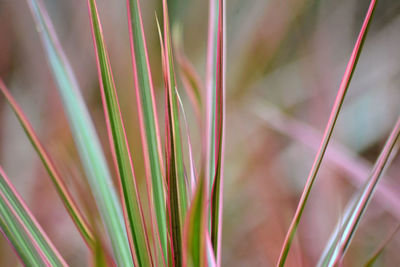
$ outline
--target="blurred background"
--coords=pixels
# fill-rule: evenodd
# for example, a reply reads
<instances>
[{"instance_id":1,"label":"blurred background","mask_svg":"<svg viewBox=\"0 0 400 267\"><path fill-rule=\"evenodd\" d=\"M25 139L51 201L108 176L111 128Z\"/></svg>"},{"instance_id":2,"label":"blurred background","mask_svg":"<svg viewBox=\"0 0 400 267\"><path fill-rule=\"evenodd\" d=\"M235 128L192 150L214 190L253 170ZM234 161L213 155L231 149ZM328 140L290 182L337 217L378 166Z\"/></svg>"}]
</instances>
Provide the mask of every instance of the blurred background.
<instances>
[{"instance_id":1,"label":"blurred background","mask_svg":"<svg viewBox=\"0 0 400 267\"><path fill-rule=\"evenodd\" d=\"M318 147L345 68L369 4L369 0L227 0L227 105L223 243L222 266L274 266ZM349 199L366 179L400 111L400 2L396 0L379 0L368 36L329 147L313 189L286 266L314 266ZM32 18L25 0L0 0L0 75L24 110L58 166L66 175L68 185L87 211L96 215L63 109ZM0 163L45 230L71 266L86 266L88 253L84 244L57 195L47 174L11 110L0 96ZM59 37L74 70L107 154L109 153L86 1L78 0L45 0L46 5ZM138 179L143 181L144 172L130 54L125 1L98 0L99 9ZM363 266L400 224L400 158L395 158L378 188L345 257L344 266ZM208 0L170 0L171 20L181 32L184 51L204 84L208 19ZM154 13L161 17L161 0L141 1L159 112L163 129L164 96L158 35ZM400 233L394 236L375 266L400 266ZM180 86L193 140L196 159L200 156L200 129L188 97ZM0 238L0 266L19 266L18 260L4 239Z\"/></svg>"}]
</instances>

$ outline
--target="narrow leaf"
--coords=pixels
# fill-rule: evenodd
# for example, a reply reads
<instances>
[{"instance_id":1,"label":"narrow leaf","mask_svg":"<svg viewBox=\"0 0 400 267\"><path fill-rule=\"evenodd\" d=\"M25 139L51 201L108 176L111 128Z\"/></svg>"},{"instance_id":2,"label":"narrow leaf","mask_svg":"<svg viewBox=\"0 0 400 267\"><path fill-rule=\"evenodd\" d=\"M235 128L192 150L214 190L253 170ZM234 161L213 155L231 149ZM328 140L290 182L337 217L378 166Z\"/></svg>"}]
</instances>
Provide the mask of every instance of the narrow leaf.
<instances>
[{"instance_id":1,"label":"narrow leaf","mask_svg":"<svg viewBox=\"0 0 400 267\"><path fill-rule=\"evenodd\" d=\"M204 130L203 140L206 145L206 151L202 151L206 159L206 178L208 181L209 191L211 192L215 171L215 141L216 131L215 127L216 117L217 75L217 61L219 21L219 0L209 0L209 18L208 41L207 55L206 84L206 112L205 116L206 126Z\"/></svg>"},{"instance_id":2,"label":"narrow leaf","mask_svg":"<svg viewBox=\"0 0 400 267\"><path fill-rule=\"evenodd\" d=\"M68 266L64 260L51 242L29 210L24 202L12 185L2 168L0 167L0 219L2 230L13 245L16 251L19 255L22 261L26 264L32 263L32 266Z\"/></svg>"},{"instance_id":3,"label":"narrow leaf","mask_svg":"<svg viewBox=\"0 0 400 267\"><path fill-rule=\"evenodd\" d=\"M213 129L209 133L212 139L210 143L209 165L210 175L209 179L211 187L211 240L216 257L217 266L221 265L221 245L222 223L223 177L224 145L225 111L225 49L224 45L225 39L225 20L225 2L222 0L214 1L216 10L211 12L211 17L215 11L216 20L216 43L214 48L215 52L215 62L213 62L213 73L216 73L212 80L216 83L207 89L210 89L209 95L212 105L208 107L208 113L211 113L210 128Z\"/></svg>"},{"instance_id":4,"label":"narrow leaf","mask_svg":"<svg viewBox=\"0 0 400 267\"><path fill-rule=\"evenodd\" d=\"M261 119L265 121L267 126L303 145L308 147L313 151L317 153L321 134L318 130L306 123L285 114L280 110L269 103L264 103L261 105L253 105L256 115ZM333 166L341 169L346 174L345 178L356 187L361 186L365 181L365 177L368 177L372 165L366 160L360 157L340 143L336 142L330 144L329 150L324 158ZM394 189L389 184L382 181L377 189L377 202L389 213L393 215L396 219L400 220L400 210L392 208L400 202L400 197Z\"/></svg>"},{"instance_id":5,"label":"narrow leaf","mask_svg":"<svg viewBox=\"0 0 400 267\"><path fill-rule=\"evenodd\" d=\"M178 193L179 205L181 212L181 223L183 224L186 213L188 200L183 157L182 146L182 141L179 116L178 96L174 65L173 53L172 48L169 18L167 1L163 0L164 28L164 43L165 69L166 83L168 115L167 115L170 128L171 138L171 153L175 159L175 163L170 167L175 169L176 178Z\"/></svg>"},{"instance_id":6,"label":"narrow leaf","mask_svg":"<svg viewBox=\"0 0 400 267\"><path fill-rule=\"evenodd\" d=\"M15 211L7 200L0 191L0 224L1 230L4 236L12 247L19 258L23 264L28 265L37 266L44 265L48 264L48 260L44 257L44 253L40 249L37 243L34 239L29 233L21 222L16 215Z\"/></svg>"},{"instance_id":7,"label":"narrow leaf","mask_svg":"<svg viewBox=\"0 0 400 267\"><path fill-rule=\"evenodd\" d=\"M163 0L163 13L164 23L163 36L160 35L161 51L164 75L166 99L166 172L168 187L168 200L167 204L169 213L171 242L172 262L173 266L181 266L182 262L182 229L187 207L187 185L185 177L180 128L179 114L174 67L169 20L167 1Z\"/></svg>"},{"instance_id":8,"label":"narrow leaf","mask_svg":"<svg viewBox=\"0 0 400 267\"><path fill-rule=\"evenodd\" d=\"M160 239L163 255L167 256L167 226L166 207L165 192L166 188L165 181L163 174L163 167L160 136L159 131L157 113L154 97L154 91L149 63L145 37L143 29L139 0L127 0L130 35L130 39L133 69L136 94L141 132L145 165L146 169L146 180L151 176L153 202L154 206L158 229L158 235Z\"/></svg>"},{"instance_id":9,"label":"narrow leaf","mask_svg":"<svg viewBox=\"0 0 400 267\"><path fill-rule=\"evenodd\" d=\"M95 0L88 0L89 11L92 25L92 30L98 68L99 80L101 87L101 92L109 136L111 141L112 150L115 155L117 165L119 173L120 183L123 199L123 203L125 219L128 230L128 236L134 256L134 262L140 266L150 266L152 262L151 254L141 205L130 153L116 91L107 51L105 45Z\"/></svg>"},{"instance_id":10,"label":"narrow leaf","mask_svg":"<svg viewBox=\"0 0 400 267\"><path fill-rule=\"evenodd\" d=\"M343 258L358 227L360 221L374 193L376 186L383 175L384 171L388 166L389 159L394 156L393 150L400 136L400 116L397 122L381 153L376 162L370 177L362 188L353 204L350 207L350 212L347 212L348 216L334 238L338 242L333 242L330 248L325 251L329 251L326 256L320 261L322 266L334 266Z\"/></svg>"},{"instance_id":11,"label":"narrow leaf","mask_svg":"<svg viewBox=\"0 0 400 267\"><path fill-rule=\"evenodd\" d=\"M16 115L20 123L34 148L38 154L50 177L63 203L86 243L92 248L94 244L94 237L92 231L71 195L61 177L60 173L53 163L49 155L37 136L31 124L22 110L10 93L3 82L0 77L0 90L3 94Z\"/></svg>"},{"instance_id":12,"label":"narrow leaf","mask_svg":"<svg viewBox=\"0 0 400 267\"><path fill-rule=\"evenodd\" d=\"M198 267L207 266L208 259L207 259L206 255L208 255L206 245L206 236L208 235L206 201L207 190L205 180L203 175L199 182L197 187L196 192L192 200L185 224L184 230L183 253L183 266L194 267Z\"/></svg>"},{"instance_id":13,"label":"narrow leaf","mask_svg":"<svg viewBox=\"0 0 400 267\"><path fill-rule=\"evenodd\" d=\"M122 266L131 266L132 262L126 230L125 230L121 207L113 184L108 166L92 121L89 114L70 64L61 46L45 9L39 0L27 0L36 23L44 48L48 61L53 73L72 131L73 136L87 177L97 205L112 245L114 255L118 264Z\"/></svg>"},{"instance_id":14,"label":"narrow leaf","mask_svg":"<svg viewBox=\"0 0 400 267\"><path fill-rule=\"evenodd\" d=\"M25 233L24 229L17 223L15 218L11 215L12 213L5 205L2 200L0 203L0 214L5 214L0 216L0 229L3 235L21 262L27 265L35 265L44 264L42 254L39 254L36 250L37 246L33 245L28 237Z\"/></svg>"},{"instance_id":15,"label":"narrow leaf","mask_svg":"<svg viewBox=\"0 0 400 267\"><path fill-rule=\"evenodd\" d=\"M333 107L325 130L323 138L306 182L304 189L288 231L278 260L278 266L284 266L292 242L310 193L326 151L328 145L346 94L361 52L371 18L376 5L376 0L372 0L352 53L346 69Z\"/></svg>"}]
</instances>

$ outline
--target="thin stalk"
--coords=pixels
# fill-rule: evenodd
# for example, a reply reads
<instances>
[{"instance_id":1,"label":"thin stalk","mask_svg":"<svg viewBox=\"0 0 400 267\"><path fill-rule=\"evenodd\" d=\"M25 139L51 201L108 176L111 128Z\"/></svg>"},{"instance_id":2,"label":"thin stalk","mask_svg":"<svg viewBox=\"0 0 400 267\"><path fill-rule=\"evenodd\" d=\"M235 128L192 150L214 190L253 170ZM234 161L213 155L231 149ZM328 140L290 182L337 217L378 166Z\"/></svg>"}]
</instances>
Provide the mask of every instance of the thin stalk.
<instances>
[{"instance_id":1,"label":"thin stalk","mask_svg":"<svg viewBox=\"0 0 400 267\"><path fill-rule=\"evenodd\" d=\"M129 240L134 263L140 266L150 266L154 265L151 251L145 222L138 188L124 125L120 109L119 102L116 90L107 50L105 44L98 12L95 0L88 0L89 15L91 20L93 40L96 56L97 67L103 105L111 149L116 160L115 162L117 166L125 220Z\"/></svg>"},{"instance_id":2,"label":"thin stalk","mask_svg":"<svg viewBox=\"0 0 400 267\"><path fill-rule=\"evenodd\" d=\"M210 134L214 139L211 143L215 145L210 149L213 151L213 155L210 159L210 164L214 169L210 178L211 192L211 240L215 254L217 266L220 266L221 262L221 247L222 225L223 190L223 174L224 152L225 130L225 60L226 56L225 41L225 1L218 0L217 30L215 68L215 91L212 98L215 100L215 105L212 109L214 113L212 116L214 122L211 128L215 130Z\"/></svg>"},{"instance_id":3,"label":"thin stalk","mask_svg":"<svg viewBox=\"0 0 400 267\"><path fill-rule=\"evenodd\" d=\"M156 222L153 222L158 228L157 240L160 244L165 262L168 248L167 250L167 238L168 234L167 225L166 202L166 180L164 176L163 161L162 157L160 135L156 105L155 104L154 89L148 55L145 35L144 33L139 0L127 0L127 8L131 51L134 80L137 101L141 135L146 175L146 182L150 184L147 180L151 178L151 186L152 205L150 205L150 214L155 213Z\"/></svg>"},{"instance_id":4,"label":"thin stalk","mask_svg":"<svg viewBox=\"0 0 400 267\"><path fill-rule=\"evenodd\" d=\"M31 243L32 247L39 257L35 260L43 261L44 265L53 266L67 266L65 261L45 233L21 197L11 183L0 165L0 201L1 207L0 216L2 221L1 224L4 225L3 231L8 233L9 240L16 239L14 244L18 244L21 246ZM27 258L34 260L33 251L16 251L21 255L28 253L31 255Z\"/></svg>"},{"instance_id":5,"label":"thin stalk","mask_svg":"<svg viewBox=\"0 0 400 267\"><path fill-rule=\"evenodd\" d=\"M356 231L363 215L365 212L375 190L376 186L382 177L385 169L388 167L391 157L394 156L394 148L400 136L400 115L379 157L376 162L371 175L359 194L358 198L353 205L348 217L341 229L336 248L331 250L333 252L327 257L328 259L327 264L322 266L334 266L339 263L345 254Z\"/></svg>"},{"instance_id":6,"label":"thin stalk","mask_svg":"<svg viewBox=\"0 0 400 267\"><path fill-rule=\"evenodd\" d=\"M132 265L132 261L127 234L124 223L121 205L118 199L118 195L113 184L112 179L105 156L101 147L99 138L96 132L94 124L91 118L70 63L64 52L44 5L40 0L27 0L42 42L49 66L52 71L57 88L62 100L64 109L66 113L84 170L97 205L108 236L111 242L113 253L117 263L122 266L128 266Z\"/></svg>"},{"instance_id":7,"label":"thin stalk","mask_svg":"<svg viewBox=\"0 0 400 267\"><path fill-rule=\"evenodd\" d=\"M54 185L64 205L87 245L92 249L94 245L94 237L91 229L66 186L62 178L60 173L54 164L46 150L40 141L27 117L24 113L21 108L12 96L1 79L0 77L0 90L3 94L14 112L34 148L38 154Z\"/></svg>"},{"instance_id":8,"label":"thin stalk","mask_svg":"<svg viewBox=\"0 0 400 267\"><path fill-rule=\"evenodd\" d=\"M342 105L357 64L368 30L376 4L376 0L371 0L366 16L352 53L344 74L340 87L325 130L321 144L316 156L308 177L302 194L295 213L284 241L277 265L280 266L284 266L292 242L302 215L310 193L326 151L326 150L332 135L333 130L340 112Z\"/></svg>"}]
</instances>

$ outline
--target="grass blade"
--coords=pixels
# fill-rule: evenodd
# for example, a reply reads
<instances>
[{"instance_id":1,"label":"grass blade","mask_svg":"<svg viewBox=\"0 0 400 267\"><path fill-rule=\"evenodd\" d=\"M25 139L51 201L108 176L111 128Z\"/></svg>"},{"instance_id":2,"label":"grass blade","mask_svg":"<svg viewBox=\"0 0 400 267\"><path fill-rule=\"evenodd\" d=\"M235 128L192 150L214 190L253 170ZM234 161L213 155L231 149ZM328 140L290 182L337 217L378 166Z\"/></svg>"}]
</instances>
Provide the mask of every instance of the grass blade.
<instances>
[{"instance_id":1,"label":"grass blade","mask_svg":"<svg viewBox=\"0 0 400 267\"><path fill-rule=\"evenodd\" d=\"M215 172L215 121L216 107L217 65L218 32L218 20L219 0L209 0L209 20L207 57L206 82L206 119L205 117L206 125L203 138L206 145L205 158L206 156L206 179L208 180L209 192L211 189Z\"/></svg>"},{"instance_id":2,"label":"grass blade","mask_svg":"<svg viewBox=\"0 0 400 267\"><path fill-rule=\"evenodd\" d=\"M179 115L178 101L174 68L169 19L167 2L163 0L163 13L164 23L163 36L160 35L161 51L164 75L166 99L166 111L165 115L166 119L166 173L168 187L168 199L167 203L170 226L172 261L173 266L182 266L182 227L184 223L184 219L186 214L188 193L183 160Z\"/></svg>"},{"instance_id":3,"label":"grass blade","mask_svg":"<svg viewBox=\"0 0 400 267\"><path fill-rule=\"evenodd\" d=\"M140 266L150 266L152 262L151 254L141 205L128 144L120 109L110 64L104 41L96 4L94 0L88 0L89 11L92 24L92 30L98 68L99 80L101 87L102 98L109 135L111 145L113 145L112 150L115 154L116 161L118 169L123 200L124 211L126 224L128 228L128 236L134 256L134 262Z\"/></svg>"},{"instance_id":4,"label":"grass blade","mask_svg":"<svg viewBox=\"0 0 400 267\"><path fill-rule=\"evenodd\" d=\"M217 265L220 266L220 262L222 225L222 201L223 169L224 136L225 120L225 46L225 30L224 32L225 16L224 14L225 2L222 0L212 1L209 3L214 5L215 11L211 6L211 22L214 11L216 19L216 41L214 49L215 53L215 61L212 62L214 76L211 80L216 81L208 89L209 96L208 109L209 118L210 120L208 126L211 130L210 135L211 139L209 145L211 154L208 154L210 176L209 178L211 189L211 241L215 252ZM212 104L210 107L210 99Z\"/></svg>"},{"instance_id":5,"label":"grass blade","mask_svg":"<svg viewBox=\"0 0 400 267\"><path fill-rule=\"evenodd\" d=\"M27 265L36 266L45 265L49 263L44 254L40 249L38 244L26 229L20 219L15 215L16 213L9 202L7 200L2 192L0 192L0 226L3 234L8 241L23 264Z\"/></svg>"},{"instance_id":6,"label":"grass blade","mask_svg":"<svg viewBox=\"0 0 400 267\"><path fill-rule=\"evenodd\" d=\"M400 136L400 116L380 155L376 162L369 179L359 193L357 199L351 207L349 214L334 239L339 241L335 243L330 247L326 256L322 261L322 266L335 266L342 258L345 254L356 231L360 221L371 199L377 184L383 175L384 171L388 166L388 162L391 156L394 156L393 150Z\"/></svg>"},{"instance_id":7,"label":"grass blade","mask_svg":"<svg viewBox=\"0 0 400 267\"><path fill-rule=\"evenodd\" d=\"M35 265L44 264L42 254L40 254L36 251L36 247L30 242L29 237L26 236L24 229L17 223L15 218L11 216L12 212L4 205L3 200L0 203L0 214L5 214L0 216L0 229L3 235L7 241L14 251L20 261L25 264L34 266Z\"/></svg>"},{"instance_id":8,"label":"grass blade","mask_svg":"<svg viewBox=\"0 0 400 267\"><path fill-rule=\"evenodd\" d=\"M158 123L157 112L154 97L154 93L148 56L139 3L139 0L127 0L130 35L131 50L136 94L137 98L139 118L141 130L144 158L146 170L146 178L151 177L153 201L161 245L164 255L167 255L167 223L165 193L166 187L163 175L163 166L161 154L161 144Z\"/></svg>"},{"instance_id":9,"label":"grass blade","mask_svg":"<svg viewBox=\"0 0 400 267\"><path fill-rule=\"evenodd\" d=\"M262 103L264 104L255 106L255 115L267 123L268 127L270 127L281 134L290 138L299 143L308 147L314 152L318 151L321 133L309 125L299 120L287 115L269 103ZM361 186L370 172L372 165L366 160L360 157L340 143L332 143L331 141L329 150L325 156L325 160L329 161L332 166L339 168L346 174L344 178L357 187ZM377 200L382 208L393 215L396 219L400 220L400 210L392 208L400 202L400 198L395 190L382 181L377 189Z\"/></svg>"},{"instance_id":10,"label":"grass blade","mask_svg":"<svg viewBox=\"0 0 400 267\"><path fill-rule=\"evenodd\" d=\"M32 266L68 266L37 222L22 199L13 187L2 168L0 166L0 210L1 224L3 232L7 234L7 238L13 244L15 249L25 263L32 263Z\"/></svg>"},{"instance_id":11,"label":"grass blade","mask_svg":"<svg viewBox=\"0 0 400 267\"><path fill-rule=\"evenodd\" d=\"M37 136L32 126L20 107L10 93L3 82L0 77L0 90L3 94L16 115L20 123L34 148L38 154L50 177L64 205L87 245L91 248L94 246L94 237L91 229L71 195L61 177L60 173L55 166L47 152Z\"/></svg>"},{"instance_id":12,"label":"grass blade","mask_svg":"<svg viewBox=\"0 0 400 267\"><path fill-rule=\"evenodd\" d=\"M167 165L171 168L176 168L174 172L176 176L179 204L182 226L186 214L188 197L185 176L184 164L182 148L182 139L180 130L179 109L178 97L174 66L169 20L167 1L163 0L164 26L164 54L165 58L164 62L165 76L165 82L167 94L167 115L171 141L170 152L171 150L171 157L175 159L171 161L171 166L168 162Z\"/></svg>"},{"instance_id":13,"label":"grass blade","mask_svg":"<svg viewBox=\"0 0 400 267\"><path fill-rule=\"evenodd\" d=\"M103 221L112 245L114 255L118 264L122 266L130 266L132 262L127 235L124 224L121 207L115 190L112 181L108 166L92 121L69 62L61 46L45 9L39 0L27 0L30 7L42 40L47 58L57 84L69 122L72 128L72 133L87 177L101 215Z\"/></svg>"},{"instance_id":14,"label":"grass blade","mask_svg":"<svg viewBox=\"0 0 400 267\"><path fill-rule=\"evenodd\" d=\"M201 177L194 196L190 206L186 220L184 229L183 254L183 266L196 267L207 266L206 249L206 236L208 235L207 224L207 213L206 206L207 202L206 195L207 194L205 181L204 176Z\"/></svg>"},{"instance_id":15,"label":"grass blade","mask_svg":"<svg viewBox=\"0 0 400 267\"><path fill-rule=\"evenodd\" d=\"M323 138L306 182L304 189L288 231L278 260L278 266L284 266L290 247L298 226L312 187L316 178L318 171L324 156L340 111L347 91L361 52L366 35L376 4L376 0L372 0L360 32L355 45L346 69L331 113L324 134Z\"/></svg>"}]
</instances>

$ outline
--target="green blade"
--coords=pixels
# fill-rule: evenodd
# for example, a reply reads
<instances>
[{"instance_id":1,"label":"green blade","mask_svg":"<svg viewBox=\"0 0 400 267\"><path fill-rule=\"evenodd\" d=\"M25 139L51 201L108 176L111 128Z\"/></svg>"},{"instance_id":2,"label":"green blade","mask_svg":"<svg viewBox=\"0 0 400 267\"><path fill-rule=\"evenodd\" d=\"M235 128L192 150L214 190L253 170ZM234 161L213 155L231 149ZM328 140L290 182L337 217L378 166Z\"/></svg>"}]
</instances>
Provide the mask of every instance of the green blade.
<instances>
[{"instance_id":1,"label":"green blade","mask_svg":"<svg viewBox=\"0 0 400 267\"><path fill-rule=\"evenodd\" d=\"M209 84L208 93L209 100L207 110L208 126L211 131L209 134L209 146L208 163L210 187L211 205L211 240L216 257L216 261L218 265L220 264L222 221L222 194L223 176L224 144L225 110L225 87L224 62L225 58L224 39L224 1L220 0L210 1L211 6L210 23L211 26L209 35L212 41L215 35L215 42L209 42L215 44L209 48L212 52L209 51L209 56L212 56L213 61L209 61L210 67L214 75L211 79L213 83Z\"/></svg>"},{"instance_id":2,"label":"green blade","mask_svg":"<svg viewBox=\"0 0 400 267\"><path fill-rule=\"evenodd\" d=\"M12 216L12 212L1 199L0 204L0 229L3 235L11 246L12 246L20 261L26 265L33 266L45 266L45 261L37 251L35 247L30 240L25 231L18 222L16 218Z\"/></svg>"},{"instance_id":3,"label":"green blade","mask_svg":"<svg viewBox=\"0 0 400 267\"><path fill-rule=\"evenodd\" d=\"M26 205L11 184L0 165L0 218L2 231L13 245L16 251L24 263L31 266L67 266L64 260L39 225L26 206Z\"/></svg>"},{"instance_id":4,"label":"green blade","mask_svg":"<svg viewBox=\"0 0 400 267\"><path fill-rule=\"evenodd\" d=\"M170 145L167 149L171 155L171 161L166 164L172 169L175 175L176 184L178 203L180 211L180 221L182 225L186 214L188 194L186 182L182 146L182 141L179 116L178 97L177 92L172 49L171 40L171 36L169 26L169 20L167 4L166 0L164 0L163 3L164 25L164 40L162 44L164 44L164 58L163 62L164 70L166 93L166 98L167 122L170 136ZM171 182L168 186L172 186Z\"/></svg>"},{"instance_id":5,"label":"green blade","mask_svg":"<svg viewBox=\"0 0 400 267\"><path fill-rule=\"evenodd\" d=\"M320 146L309 174L301 197L285 238L278 261L278 266L284 266L286 260L294 237L312 188L316 178L334 129L345 97L355 70L364 43L376 4L376 0L372 0L359 34L347 66L334 103Z\"/></svg>"},{"instance_id":6,"label":"green blade","mask_svg":"<svg viewBox=\"0 0 400 267\"><path fill-rule=\"evenodd\" d=\"M105 45L95 0L88 0L95 49L101 87L103 104L106 114L107 125L111 141L112 149L115 154L123 196L124 211L126 223L128 227L129 239L132 248L135 252L135 262L140 266L150 266L152 262L151 254L141 205L129 149L119 105L109 60Z\"/></svg>"},{"instance_id":7,"label":"green blade","mask_svg":"<svg viewBox=\"0 0 400 267\"><path fill-rule=\"evenodd\" d=\"M376 186L382 177L385 169L388 167L389 159L394 155L393 151L396 143L400 136L400 116L380 155L376 162L371 174L371 175L364 185L358 193L355 199L349 207L344 222L340 227L339 231L336 232L331 239L335 242L328 242L327 253L323 254L320 261L320 266L335 266L342 258L346 252L357 229L360 221L374 193Z\"/></svg>"},{"instance_id":8,"label":"green blade","mask_svg":"<svg viewBox=\"0 0 400 267\"><path fill-rule=\"evenodd\" d=\"M172 258L174 266L180 266L182 263L182 228L187 209L188 187L185 177L180 128L178 101L172 49L169 22L168 8L166 0L163 0L163 11L164 25L163 36L160 35L161 50L163 66L166 98L166 166L167 172L166 172L168 187L168 207L172 242Z\"/></svg>"},{"instance_id":9,"label":"green blade","mask_svg":"<svg viewBox=\"0 0 400 267\"><path fill-rule=\"evenodd\" d=\"M128 266L132 265L131 255L126 231L123 220L122 211L101 146L92 121L80 91L79 87L68 60L60 44L44 7L38 0L28 0L33 15L43 43L49 64L51 68L60 93L67 116L72 129L72 133L87 177L101 215L103 221L112 245L114 255L118 264L122 266Z\"/></svg>"},{"instance_id":10,"label":"green blade","mask_svg":"<svg viewBox=\"0 0 400 267\"><path fill-rule=\"evenodd\" d=\"M59 172L53 163L49 155L39 140L31 124L22 110L7 89L0 77L0 90L3 94L16 115L20 123L34 148L38 154L52 181L63 203L81 234L89 248L94 245L94 237L92 231L89 226L84 217L66 186Z\"/></svg>"},{"instance_id":11,"label":"green blade","mask_svg":"<svg viewBox=\"0 0 400 267\"><path fill-rule=\"evenodd\" d=\"M206 101L205 105L206 111L206 125L204 134L204 138L206 142L206 179L208 179L209 191L211 195L212 186L214 182L215 172L216 168L215 164L216 160L215 146L216 138L216 119L217 75L217 61L219 21L219 4L220 0L209 0L209 18L208 41L206 80Z\"/></svg>"},{"instance_id":12,"label":"green blade","mask_svg":"<svg viewBox=\"0 0 400 267\"><path fill-rule=\"evenodd\" d=\"M207 211L206 207L207 201L206 197L207 193L205 180L203 175L199 182L189 210L185 224L184 235L183 261L185 266L196 267L207 266L212 266L210 263L214 261L214 256L209 248L207 248L207 237L208 233L207 220ZM209 247L211 247L211 243L209 239Z\"/></svg>"},{"instance_id":13,"label":"green blade","mask_svg":"<svg viewBox=\"0 0 400 267\"><path fill-rule=\"evenodd\" d=\"M168 232L166 211L165 189L166 191L165 179L163 175L163 166L161 154L161 144L158 123L157 112L154 97L154 90L152 82L150 67L148 59L145 35L144 34L140 8L138 0L128 0L128 15L129 21L131 50L136 94L142 139L144 158L146 170L146 178L151 177L153 202L157 221L159 236L164 257L167 255L167 238Z\"/></svg>"}]
</instances>

